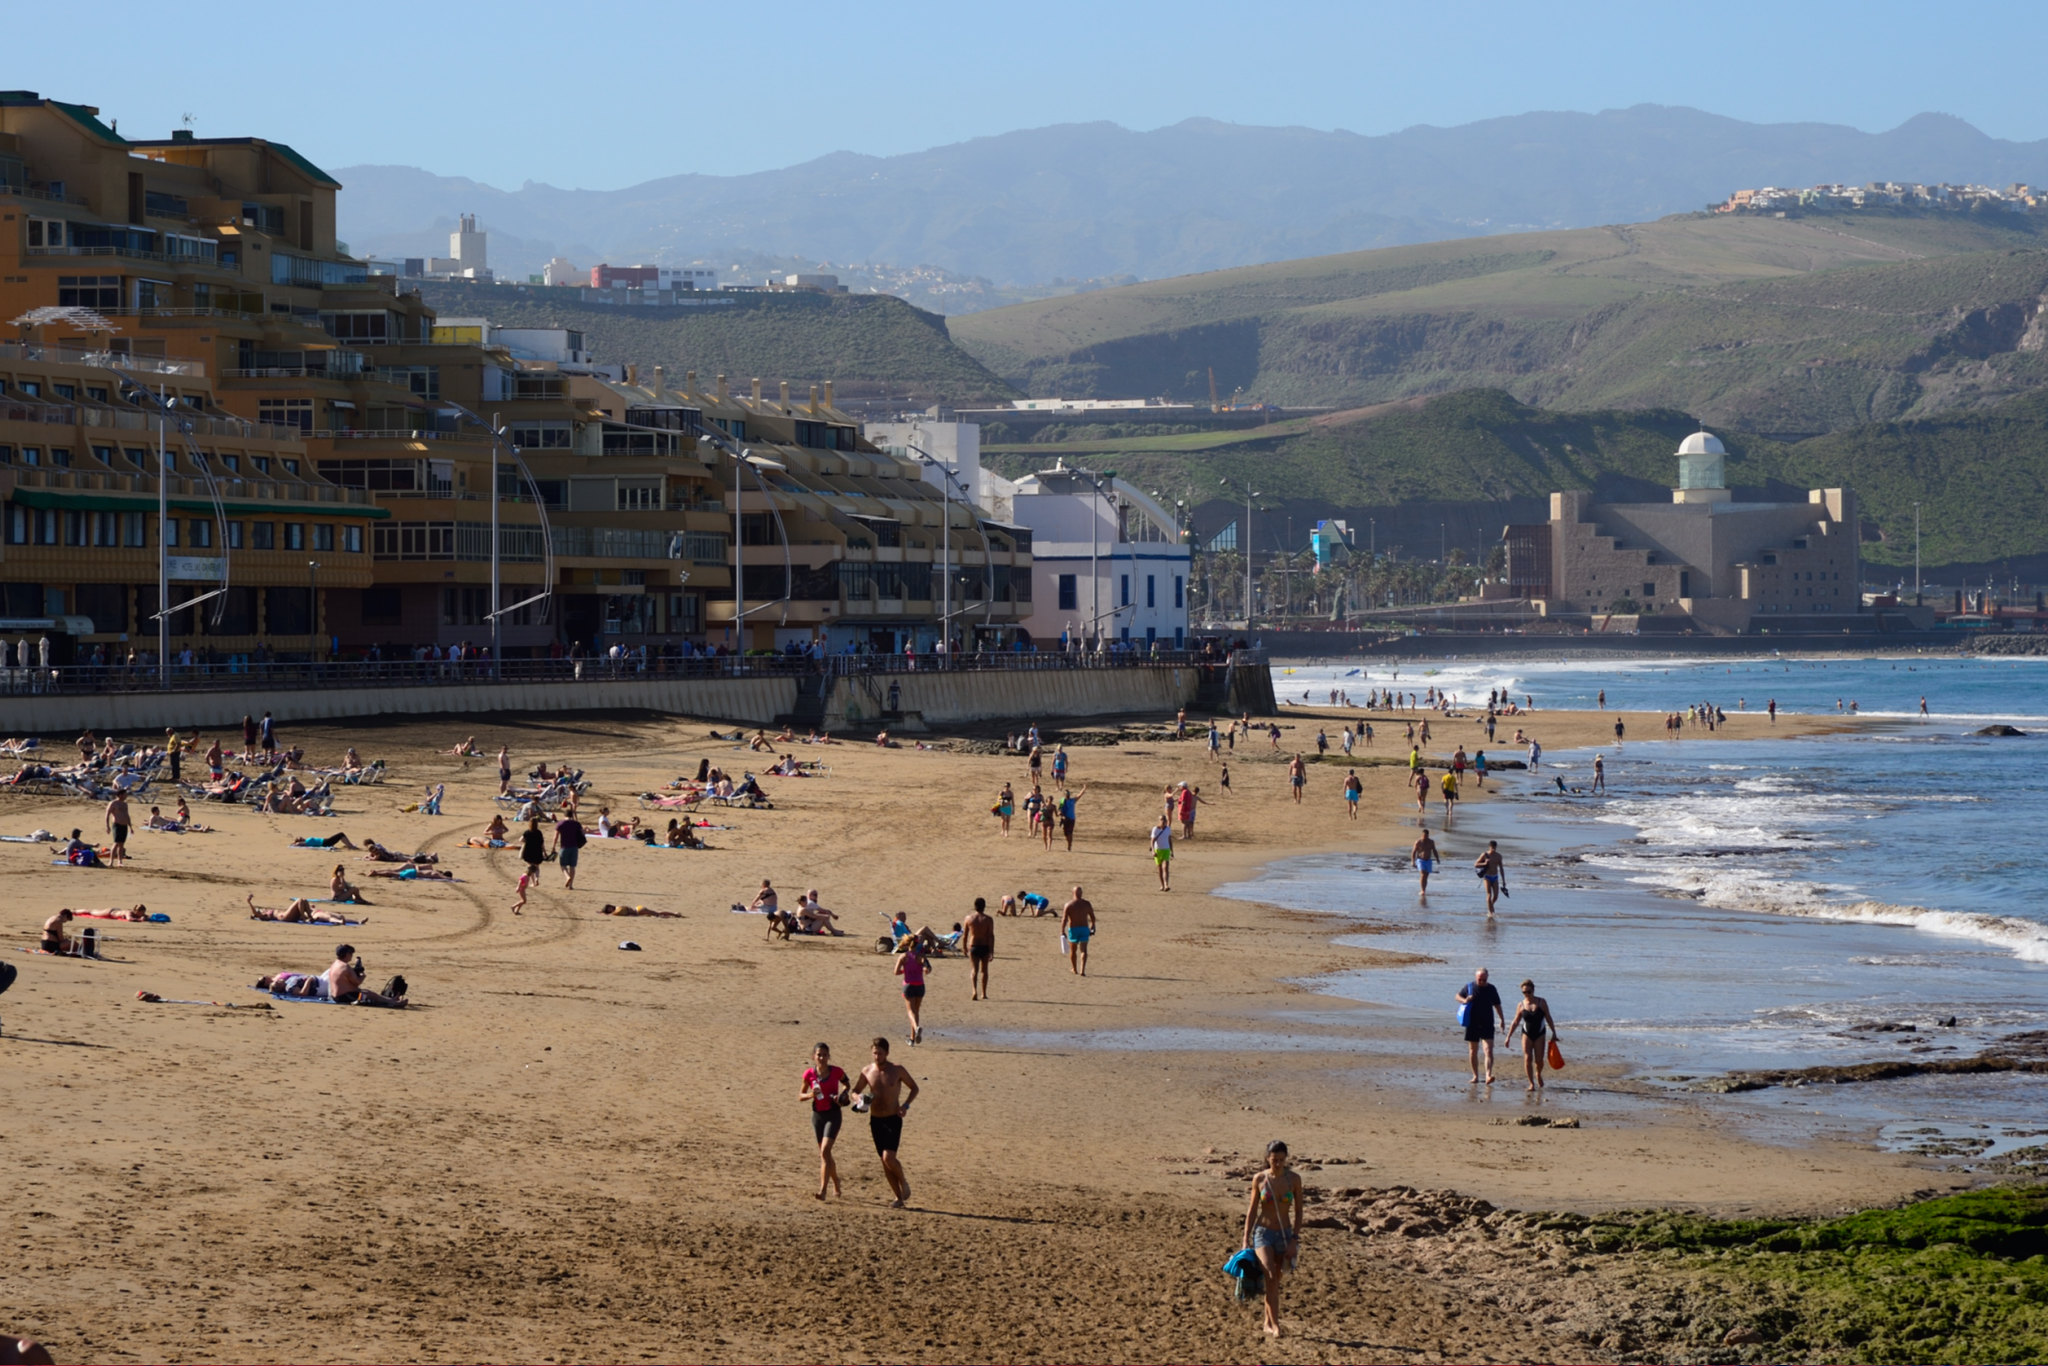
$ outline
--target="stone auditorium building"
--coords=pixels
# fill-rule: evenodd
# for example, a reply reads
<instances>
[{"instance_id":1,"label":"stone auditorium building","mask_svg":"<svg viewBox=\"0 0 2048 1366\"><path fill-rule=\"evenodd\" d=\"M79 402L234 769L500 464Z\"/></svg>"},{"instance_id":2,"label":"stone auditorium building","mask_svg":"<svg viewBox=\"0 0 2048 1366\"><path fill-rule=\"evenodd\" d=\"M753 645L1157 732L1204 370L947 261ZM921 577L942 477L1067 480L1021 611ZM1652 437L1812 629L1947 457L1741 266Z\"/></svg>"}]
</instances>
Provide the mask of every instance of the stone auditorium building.
<instances>
[{"instance_id":1,"label":"stone auditorium building","mask_svg":"<svg viewBox=\"0 0 2048 1366\"><path fill-rule=\"evenodd\" d=\"M1826 624L1820 614L1853 614L1859 610L1859 518L1852 490L1838 488L1809 490L1806 502L1737 501L1726 482L1724 446L1718 438L1702 430L1686 438L1678 450L1679 481L1668 503L1597 503L1588 491L1553 492L1548 523L1507 527L1508 585L1549 616L1638 612L1642 627L1732 633L1775 628L1809 630Z\"/></svg>"}]
</instances>

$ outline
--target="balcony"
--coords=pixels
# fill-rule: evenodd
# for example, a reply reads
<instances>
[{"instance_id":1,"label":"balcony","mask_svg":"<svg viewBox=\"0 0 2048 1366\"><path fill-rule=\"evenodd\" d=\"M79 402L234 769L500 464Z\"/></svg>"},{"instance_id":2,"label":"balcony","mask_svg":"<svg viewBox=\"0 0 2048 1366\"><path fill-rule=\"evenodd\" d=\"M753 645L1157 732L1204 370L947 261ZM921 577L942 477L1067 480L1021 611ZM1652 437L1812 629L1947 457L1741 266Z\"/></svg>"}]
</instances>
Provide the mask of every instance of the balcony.
<instances>
[{"instance_id":1,"label":"balcony","mask_svg":"<svg viewBox=\"0 0 2048 1366\"><path fill-rule=\"evenodd\" d=\"M0 359L20 360L75 365L204 379L206 371L203 363L194 361L173 361L159 358L134 356L124 353L79 348L18 343L0 343Z\"/></svg>"},{"instance_id":2,"label":"balcony","mask_svg":"<svg viewBox=\"0 0 2048 1366\"><path fill-rule=\"evenodd\" d=\"M215 480L223 498L286 503L373 506L374 501L366 490L295 480L252 479L225 477ZM16 487L68 492L130 494L157 497L159 480L150 475L22 466L9 471ZM212 495L205 480L172 475L165 495L181 499L207 499Z\"/></svg>"}]
</instances>

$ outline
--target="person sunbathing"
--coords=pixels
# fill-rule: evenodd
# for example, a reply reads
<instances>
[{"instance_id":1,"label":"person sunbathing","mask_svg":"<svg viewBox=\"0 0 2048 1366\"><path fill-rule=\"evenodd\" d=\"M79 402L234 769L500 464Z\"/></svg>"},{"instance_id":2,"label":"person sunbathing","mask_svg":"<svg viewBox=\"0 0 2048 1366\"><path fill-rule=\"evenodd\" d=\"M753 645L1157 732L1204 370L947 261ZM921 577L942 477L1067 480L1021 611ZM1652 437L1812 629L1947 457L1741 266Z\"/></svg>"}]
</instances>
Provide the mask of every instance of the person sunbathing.
<instances>
[{"instance_id":1,"label":"person sunbathing","mask_svg":"<svg viewBox=\"0 0 2048 1366\"><path fill-rule=\"evenodd\" d=\"M359 889L346 879L344 865L338 863L334 868L330 882L331 899L336 903L368 905L362 898Z\"/></svg>"},{"instance_id":2,"label":"person sunbathing","mask_svg":"<svg viewBox=\"0 0 2048 1366\"><path fill-rule=\"evenodd\" d=\"M503 814L499 813L494 815L491 822L487 826L483 838L489 841L494 841L501 844L507 839L509 828Z\"/></svg>"},{"instance_id":3,"label":"person sunbathing","mask_svg":"<svg viewBox=\"0 0 2048 1366\"><path fill-rule=\"evenodd\" d=\"M259 977L254 984L257 989L267 991L279 996L316 999L322 998L323 979L317 975L286 971Z\"/></svg>"},{"instance_id":4,"label":"person sunbathing","mask_svg":"<svg viewBox=\"0 0 2048 1366\"><path fill-rule=\"evenodd\" d=\"M667 847L700 849L706 847L701 839L695 833L694 827L690 822L671 819L668 823L666 838Z\"/></svg>"},{"instance_id":5,"label":"person sunbathing","mask_svg":"<svg viewBox=\"0 0 2048 1366\"><path fill-rule=\"evenodd\" d=\"M316 907L305 897L294 898L285 908L257 907L251 893L246 898L252 920L286 923L309 923L343 925L351 923L341 913ZM355 923L368 923L366 919Z\"/></svg>"},{"instance_id":6,"label":"person sunbathing","mask_svg":"<svg viewBox=\"0 0 2048 1366\"><path fill-rule=\"evenodd\" d=\"M800 929L806 933L837 936L844 933L835 926L835 913L819 904L819 891L814 888L808 890L800 901L797 910Z\"/></svg>"},{"instance_id":7,"label":"person sunbathing","mask_svg":"<svg viewBox=\"0 0 2048 1366\"><path fill-rule=\"evenodd\" d=\"M344 944L337 947L336 960L321 977L325 983L324 995L337 1003L405 1009L408 1003L403 991L403 979L393 979L397 989L394 995L386 995L369 990L364 984L365 969L351 945Z\"/></svg>"},{"instance_id":8,"label":"person sunbathing","mask_svg":"<svg viewBox=\"0 0 2048 1366\"><path fill-rule=\"evenodd\" d=\"M366 861L393 863L429 864L438 863L438 854L422 851L407 855L398 854L373 839L366 839L363 844Z\"/></svg>"},{"instance_id":9,"label":"person sunbathing","mask_svg":"<svg viewBox=\"0 0 2048 1366\"><path fill-rule=\"evenodd\" d=\"M100 909L70 909L68 913L75 917L115 920L133 922L146 922L149 918L145 904L139 904L127 909L112 908Z\"/></svg>"},{"instance_id":10,"label":"person sunbathing","mask_svg":"<svg viewBox=\"0 0 2048 1366\"><path fill-rule=\"evenodd\" d=\"M748 743L748 748L753 751L772 751L772 745L767 736L765 730L760 730Z\"/></svg>"},{"instance_id":11,"label":"person sunbathing","mask_svg":"<svg viewBox=\"0 0 2048 1366\"><path fill-rule=\"evenodd\" d=\"M351 746L346 749L342 762L342 768L345 773L353 773L360 772L364 767L364 763L355 747Z\"/></svg>"},{"instance_id":12,"label":"person sunbathing","mask_svg":"<svg viewBox=\"0 0 2048 1366\"><path fill-rule=\"evenodd\" d=\"M826 734L813 730L809 736L805 738L805 743L824 745L838 744L840 742Z\"/></svg>"},{"instance_id":13,"label":"person sunbathing","mask_svg":"<svg viewBox=\"0 0 2048 1366\"><path fill-rule=\"evenodd\" d=\"M449 749L446 753L455 757L480 757L481 752L476 747L473 734Z\"/></svg>"},{"instance_id":14,"label":"person sunbathing","mask_svg":"<svg viewBox=\"0 0 2048 1366\"><path fill-rule=\"evenodd\" d=\"M601 806L597 823L597 833L602 838L629 838L633 837L637 819L616 821L611 817L608 806Z\"/></svg>"},{"instance_id":15,"label":"person sunbathing","mask_svg":"<svg viewBox=\"0 0 2048 1366\"><path fill-rule=\"evenodd\" d=\"M343 848L354 852L359 848L343 831L326 837L303 836L294 838L292 842L294 847L311 848Z\"/></svg>"},{"instance_id":16,"label":"person sunbathing","mask_svg":"<svg viewBox=\"0 0 2048 1366\"><path fill-rule=\"evenodd\" d=\"M631 906L607 904L601 907L601 914L617 916L664 918L683 918L682 913L655 910L644 906Z\"/></svg>"},{"instance_id":17,"label":"person sunbathing","mask_svg":"<svg viewBox=\"0 0 2048 1366\"><path fill-rule=\"evenodd\" d=\"M773 912L778 909L779 895L772 885L770 879L764 878L761 884L761 889L747 906L747 910L759 912Z\"/></svg>"},{"instance_id":18,"label":"person sunbathing","mask_svg":"<svg viewBox=\"0 0 2048 1366\"><path fill-rule=\"evenodd\" d=\"M398 868L381 868L369 870L368 877L393 878L408 880L456 881L455 875L451 872L424 864L410 863Z\"/></svg>"}]
</instances>

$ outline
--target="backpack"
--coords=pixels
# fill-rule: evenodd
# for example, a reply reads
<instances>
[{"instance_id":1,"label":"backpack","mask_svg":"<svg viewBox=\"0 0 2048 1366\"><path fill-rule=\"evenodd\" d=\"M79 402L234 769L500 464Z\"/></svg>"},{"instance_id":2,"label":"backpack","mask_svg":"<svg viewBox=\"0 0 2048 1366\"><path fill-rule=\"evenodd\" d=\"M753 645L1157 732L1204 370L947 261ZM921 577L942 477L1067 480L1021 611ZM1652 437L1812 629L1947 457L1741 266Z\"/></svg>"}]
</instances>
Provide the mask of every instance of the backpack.
<instances>
[{"instance_id":1,"label":"backpack","mask_svg":"<svg viewBox=\"0 0 2048 1366\"><path fill-rule=\"evenodd\" d=\"M408 985L403 975L394 975L386 984L379 994L392 999L404 999L407 995Z\"/></svg>"}]
</instances>

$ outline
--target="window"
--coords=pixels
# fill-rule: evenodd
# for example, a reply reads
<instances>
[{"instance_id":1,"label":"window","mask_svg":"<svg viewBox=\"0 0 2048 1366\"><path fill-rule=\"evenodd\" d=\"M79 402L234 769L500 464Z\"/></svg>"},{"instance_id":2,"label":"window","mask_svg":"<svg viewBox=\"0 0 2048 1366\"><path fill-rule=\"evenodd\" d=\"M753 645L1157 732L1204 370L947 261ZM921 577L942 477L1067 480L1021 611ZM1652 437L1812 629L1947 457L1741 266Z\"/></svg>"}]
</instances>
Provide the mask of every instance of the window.
<instances>
[{"instance_id":1,"label":"window","mask_svg":"<svg viewBox=\"0 0 2048 1366\"><path fill-rule=\"evenodd\" d=\"M189 521L189 543L192 548L199 549L212 548L214 535L214 523L209 519L194 518Z\"/></svg>"},{"instance_id":2,"label":"window","mask_svg":"<svg viewBox=\"0 0 2048 1366\"><path fill-rule=\"evenodd\" d=\"M1119 607L1127 607L1131 605L1131 577L1128 573L1120 575L1120 590Z\"/></svg>"},{"instance_id":3,"label":"window","mask_svg":"<svg viewBox=\"0 0 2048 1366\"><path fill-rule=\"evenodd\" d=\"M227 528L226 547L232 550L244 548L244 523L238 520L227 522Z\"/></svg>"},{"instance_id":4,"label":"window","mask_svg":"<svg viewBox=\"0 0 2048 1366\"><path fill-rule=\"evenodd\" d=\"M52 466L61 467L70 467L72 463L71 453L68 449L60 448L52 448L49 452L49 461Z\"/></svg>"},{"instance_id":5,"label":"window","mask_svg":"<svg viewBox=\"0 0 2048 1366\"><path fill-rule=\"evenodd\" d=\"M281 463L284 471L289 474L297 476L300 472L300 463L297 459L289 458L281 458Z\"/></svg>"},{"instance_id":6,"label":"window","mask_svg":"<svg viewBox=\"0 0 2048 1366\"><path fill-rule=\"evenodd\" d=\"M336 547L335 528L333 524L322 523L312 525L312 548L316 551L333 551Z\"/></svg>"},{"instance_id":7,"label":"window","mask_svg":"<svg viewBox=\"0 0 2048 1366\"><path fill-rule=\"evenodd\" d=\"M65 244L65 220L49 220L32 218L28 220L28 246L32 248L62 248Z\"/></svg>"},{"instance_id":8,"label":"window","mask_svg":"<svg viewBox=\"0 0 2048 1366\"><path fill-rule=\"evenodd\" d=\"M276 524L268 521L258 521L250 523L250 547L256 550L271 550L275 548L275 534Z\"/></svg>"},{"instance_id":9,"label":"window","mask_svg":"<svg viewBox=\"0 0 2048 1366\"><path fill-rule=\"evenodd\" d=\"M294 428L302 432L310 432L313 428L314 407L313 400L306 398L263 398L258 401L259 421L269 424Z\"/></svg>"},{"instance_id":10,"label":"window","mask_svg":"<svg viewBox=\"0 0 2048 1366\"><path fill-rule=\"evenodd\" d=\"M1155 576L1148 574L1146 578L1146 604L1147 609L1156 607L1156 587Z\"/></svg>"},{"instance_id":11,"label":"window","mask_svg":"<svg viewBox=\"0 0 2048 1366\"><path fill-rule=\"evenodd\" d=\"M93 402L106 403L109 399L109 390L103 386L93 386L89 385L86 389L87 398Z\"/></svg>"},{"instance_id":12,"label":"window","mask_svg":"<svg viewBox=\"0 0 2048 1366\"><path fill-rule=\"evenodd\" d=\"M9 544L28 544L30 536L30 510L20 504L9 504L7 508L6 531L6 539Z\"/></svg>"},{"instance_id":13,"label":"window","mask_svg":"<svg viewBox=\"0 0 2048 1366\"><path fill-rule=\"evenodd\" d=\"M121 534L123 546L133 548L145 547L147 543L146 513L121 513Z\"/></svg>"},{"instance_id":14,"label":"window","mask_svg":"<svg viewBox=\"0 0 2048 1366\"><path fill-rule=\"evenodd\" d=\"M370 458L349 460L323 460L316 462L316 468L322 477L340 485L379 491L417 491L426 487L423 461L407 459Z\"/></svg>"},{"instance_id":15,"label":"window","mask_svg":"<svg viewBox=\"0 0 2048 1366\"><path fill-rule=\"evenodd\" d=\"M63 544L69 547L84 547L87 543L87 514L82 512L66 511L62 514Z\"/></svg>"},{"instance_id":16,"label":"window","mask_svg":"<svg viewBox=\"0 0 2048 1366\"><path fill-rule=\"evenodd\" d=\"M174 307L173 288L170 282L138 278L134 283L135 306L139 311Z\"/></svg>"},{"instance_id":17,"label":"window","mask_svg":"<svg viewBox=\"0 0 2048 1366\"><path fill-rule=\"evenodd\" d=\"M77 394L77 385L61 382L53 382L52 387L53 396L69 401L75 401Z\"/></svg>"},{"instance_id":18,"label":"window","mask_svg":"<svg viewBox=\"0 0 2048 1366\"><path fill-rule=\"evenodd\" d=\"M240 473L240 459L238 455L226 454L219 457L226 470L231 473Z\"/></svg>"},{"instance_id":19,"label":"window","mask_svg":"<svg viewBox=\"0 0 2048 1366\"><path fill-rule=\"evenodd\" d=\"M330 335L340 340L372 344L383 344L391 337L390 314L382 311L324 312L320 314L320 321Z\"/></svg>"},{"instance_id":20,"label":"window","mask_svg":"<svg viewBox=\"0 0 2048 1366\"><path fill-rule=\"evenodd\" d=\"M1656 594L1656 584L1647 582L1643 584L1642 592L1642 596L1646 598L1654 598Z\"/></svg>"},{"instance_id":21,"label":"window","mask_svg":"<svg viewBox=\"0 0 2048 1366\"><path fill-rule=\"evenodd\" d=\"M573 442L573 427L569 421L530 421L514 423L509 427L510 444L522 449L569 449Z\"/></svg>"},{"instance_id":22,"label":"window","mask_svg":"<svg viewBox=\"0 0 2048 1366\"><path fill-rule=\"evenodd\" d=\"M268 474L271 470L271 459L266 456L254 456L252 461L255 472Z\"/></svg>"},{"instance_id":23,"label":"window","mask_svg":"<svg viewBox=\"0 0 2048 1366\"><path fill-rule=\"evenodd\" d=\"M342 547L346 552L360 554L363 550L363 530L361 526L351 525L342 528Z\"/></svg>"},{"instance_id":24,"label":"window","mask_svg":"<svg viewBox=\"0 0 2048 1366\"><path fill-rule=\"evenodd\" d=\"M403 623L402 589L388 586L362 589L360 604L360 620L364 626L395 626Z\"/></svg>"},{"instance_id":25,"label":"window","mask_svg":"<svg viewBox=\"0 0 2048 1366\"><path fill-rule=\"evenodd\" d=\"M177 548L179 544L179 521L174 518L167 518L162 521L162 543L167 548Z\"/></svg>"},{"instance_id":26,"label":"window","mask_svg":"<svg viewBox=\"0 0 2048 1366\"><path fill-rule=\"evenodd\" d=\"M1184 590L1185 582L1183 576L1174 575L1174 595L1173 606L1177 609L1183 608L1185 604L1184 599Z\"/></svg>"},{"instance_id":27,"label":"window","mask_svg":"<svg viewBox=\"0 0 2048 1366\"><path fill-rule=\"evenodd\" d=\"M102 276L58 276L58 306L116 310L122 307L122 277L115 275Z\"/></svg>"},{"instance_id":28,"label":"window","mask_svg":"<svg viewBox=\"0 0 2048 1366\"><path fill-rule=\"evenodd\" d=\"M91 447L94 458L104 465L111 467L114 463L115 448L109 446L95 445Z\"/></svg>"},{"instance_id":29,"label":"window","mask_svg":"<svg viewBox=\"0 0 2048 1366\"><path fill-rule=\"evenodd\" d=\"M94 547L116 547L119 543L119 531L118 514L107 512L94 512L89 514L89 542Z\"/></svg>"},{"instance_id":30,"label":"window","mask_svg":"<svg viewBox=\"0 0 2048 1366\"><path fill-rule=\"evenodd\" d=\"M138 470L145 471L152 468L151 452L142 448L124 448L123 453L128 462Z\"/></svg>"},{"instance_id":31,"label":"window","mask_svg":"<svg viewBox=\"0 0 2048 1366\"><path fill-rule=\"evenodd\" d=\"M629 485L621 483L617 489L617 509L622 511L629 510L658 510L660 506L660 489L658 484Z\"/></svg>"},{"instance_id":32,"label":"window","mask_svg":"<svg viewBox=\"0 0 2048 1366\"><path fill-rule=\"evenodd\" d=\"M305 525L301 523L284 523L285 549L289 551L298 551L305 549Z\"/></svg>"},{"instance_id":33,"label":"window","mask_svg":"<svg viewBox=\"0 0 2048 1366\"><path fill-rule=\"evenodd\" d=\"M1058 611L1072 611L1077 609L1077 576L1073 574L1060 574L1057 580Z\"/></svg>"},{"instance_id":34,"label":"window","mask_svg":"<svg viewBox=\"0 0 2048 1366\"><path fill-rule=\"evenodd\" d=\"M20 452L20 460L23 465L30 466L39 466L43 463L41 448L23 447Z\"/></svg>"}]
</instances>

